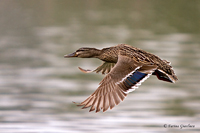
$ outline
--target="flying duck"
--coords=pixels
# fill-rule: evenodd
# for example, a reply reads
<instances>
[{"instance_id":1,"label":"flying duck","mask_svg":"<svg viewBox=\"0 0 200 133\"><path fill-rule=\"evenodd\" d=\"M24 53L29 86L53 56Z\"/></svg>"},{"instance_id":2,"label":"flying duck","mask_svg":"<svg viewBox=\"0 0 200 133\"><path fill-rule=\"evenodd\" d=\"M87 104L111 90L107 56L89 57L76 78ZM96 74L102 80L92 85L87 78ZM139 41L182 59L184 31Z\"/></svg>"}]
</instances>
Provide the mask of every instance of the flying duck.
<instances>
[{"instance_id":1,"label":"flying duck","mask_svg":"<svg viewBox=\"0 0 200 133\"><path fill-rule=\"evenodd\" d=\"M94 70L86 70L79 67L80 70L85 73L95 72L98 73L100 72L107 75L103 79L99 84L99 86L94 93L93 93L85 100L78 105L84 108L90 107L90 111L94 111L99 112L101 109L104 112L110 108L111 109L116 105L118 105L126 97L128 93L134 90L140 86L142 82L146 80L150 75L156 75L158 79L172 83L175 83L178 79L173 70L171 64L167 60L163 60L157 56L151 53L145 51L141 49L125 44L120 44L115 46L101 49L101 50L95 48L83 47L77 50L74 53L63 56L66 58L76 57L81 58L97 58L103 61L103 64Z\"/></svg>"}]
</instances>

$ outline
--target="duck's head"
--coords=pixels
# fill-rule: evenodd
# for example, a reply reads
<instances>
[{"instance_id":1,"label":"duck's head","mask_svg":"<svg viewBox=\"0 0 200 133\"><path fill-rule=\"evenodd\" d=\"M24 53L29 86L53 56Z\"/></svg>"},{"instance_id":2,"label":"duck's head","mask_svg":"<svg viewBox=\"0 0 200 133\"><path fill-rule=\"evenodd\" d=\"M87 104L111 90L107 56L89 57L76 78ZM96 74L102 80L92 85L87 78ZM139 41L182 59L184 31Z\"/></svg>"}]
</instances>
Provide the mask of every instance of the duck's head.
<instances>
[{"instance_id":1,"label":"duck's head","mask_svg":"<svg viewBox=\"0 0 200 133\"><path fill-rule=\"evenodd\" d=\"M64 57L67 58L74 57L85 58L89 58L98 56L100 52L99 53L100 50L93 48L84 47L82 48L81 48L77 50L73 53L65 55Z\"/></svg>"}]
</instances>

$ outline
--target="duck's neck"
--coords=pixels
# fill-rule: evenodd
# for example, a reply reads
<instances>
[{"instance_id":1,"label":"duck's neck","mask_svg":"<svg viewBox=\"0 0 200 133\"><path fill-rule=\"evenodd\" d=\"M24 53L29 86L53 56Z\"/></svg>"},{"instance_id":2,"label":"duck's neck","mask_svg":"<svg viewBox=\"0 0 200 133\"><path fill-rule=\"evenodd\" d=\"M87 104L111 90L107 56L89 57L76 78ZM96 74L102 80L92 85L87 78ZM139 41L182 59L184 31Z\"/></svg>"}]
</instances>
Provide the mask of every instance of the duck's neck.
<instances>
[{"instance_id":1,"label":"duck's neck","mask_svg":"<svg viewBox=\"0 0 200 133\"><path fill-rule=\"evenodd\" d=\"M111 47L109 48L105 48L101 50L99 50L98 56L95 57L103 61L112 63L116 63L118 59L117 51L113 48Z\"/></svg>"},{"instance_id":2,"label":"duck's neck","mask_svg":"<svg viewBox=\"0 0 200 133\"><path fill-rule=\"evenodd\" d=\"M93 49L92 50L92 56L90 57L95 58L99 58L101 56L102 52L101 50L95 48Z\"/></svg>"}]
</instances>

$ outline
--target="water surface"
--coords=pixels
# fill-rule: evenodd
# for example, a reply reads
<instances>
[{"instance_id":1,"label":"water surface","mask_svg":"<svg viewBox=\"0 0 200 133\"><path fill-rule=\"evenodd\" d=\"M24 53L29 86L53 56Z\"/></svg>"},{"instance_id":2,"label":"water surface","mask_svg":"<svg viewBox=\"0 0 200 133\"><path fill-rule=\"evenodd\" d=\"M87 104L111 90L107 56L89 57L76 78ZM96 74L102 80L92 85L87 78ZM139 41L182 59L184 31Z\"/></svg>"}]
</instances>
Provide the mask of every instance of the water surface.
<instances>
[{"instance_id":1,"label":"water surface","mask_svg":"<svg viewBox=\"0 0 200 133\"><path fill-rule=\"evenodd\" d=\"M199 31L200 1L194 0L189 2L183 1L135 1L129 0L112 2L106 1L73 1L69 0L65 1L56 1L52 0L46 1L22 1L3 0L0 6L0 31L0 74L0 132L5 133L23 132L48 133L93 133L112 132L116 133L151 132L183 132L188 133L200 131L200 91L199 87L200 71L200 41ZM160 81L154 76L152 76L140 86L140 88L129 94L125 100L113 109L103 113L88 112L88 109L83 110L79 107L75 106L71 101L81 102L86 98L98 87L98 83L102 80L104 76L97 74L85 74L80 72L77 67L79 66L89 69L94 69L100 65L101 61L94 59L63 59L64 54L73 52L80 47L86 46L100 48L112 46L120 43L126 43L153 53L164 59L171 61L179 80L176 84L172 84ZM186 126L181 129L181 126Z\"/></svg>"}]
</instances>

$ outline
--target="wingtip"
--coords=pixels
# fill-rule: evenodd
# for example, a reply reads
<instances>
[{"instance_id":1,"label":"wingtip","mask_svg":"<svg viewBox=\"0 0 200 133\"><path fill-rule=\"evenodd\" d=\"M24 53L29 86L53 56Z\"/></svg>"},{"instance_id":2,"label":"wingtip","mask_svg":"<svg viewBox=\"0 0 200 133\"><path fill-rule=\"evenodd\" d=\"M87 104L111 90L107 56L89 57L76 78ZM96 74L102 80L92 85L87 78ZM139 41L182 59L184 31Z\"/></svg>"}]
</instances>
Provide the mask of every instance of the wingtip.
<instances>
[{"instance_id":1,"label":"wingtip","mask_svg":"<svg viewBox=\"0 0 200 133\"><path fill-rule=\"evenodd\" d=\"M95 108L90 107L92 108L88 111L91 112L95 110Z\"/></svg>"},{"instance_id":2,"label":"wingtip","mask_svg":"<svg viewBox=\"0 0 200 133\"><path fill-rule=\"evenodd\" d=\"M81 103L79 103L72 101L72 103L77 105L78 106L82 106Z\"/></svg>"},{"instance_id":3,"label":"wingtip","mask_svg":"<svg viewBox=\"0 0 200 133\"><path fill-rule=\"evenodd\" d=\"M91 73L93 71L91 70L86 70L80 67L78 67L81 72L86 73Z\"/></svg>"}]
</instances>

